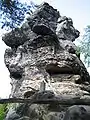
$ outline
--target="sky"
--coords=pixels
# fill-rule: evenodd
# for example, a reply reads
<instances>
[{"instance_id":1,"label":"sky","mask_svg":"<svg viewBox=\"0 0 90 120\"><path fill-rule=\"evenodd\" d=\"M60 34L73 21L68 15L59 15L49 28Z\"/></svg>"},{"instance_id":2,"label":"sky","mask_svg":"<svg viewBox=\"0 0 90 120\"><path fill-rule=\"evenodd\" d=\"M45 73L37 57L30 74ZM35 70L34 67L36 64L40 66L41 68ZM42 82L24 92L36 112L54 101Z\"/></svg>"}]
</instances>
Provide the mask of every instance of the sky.
<instances>
[{"instance_id":1,"label":"sky","mask_svg":"<svg viewBox=\"0 0 90 120\"><path fill-rule=\"evenodd\" d=\"M82 36L84 28L88 25L90 25L90 0L32 0L35 3L40 4L45 1L47 2L55 8L59 10L57 11L60 11L60 15L63 16L71 17L73 21L75 28L79 30L81 34L80 35ZM11 89L10 81L11 81L9 77L9 73L7 68L6 67L4 63L4 56L5 50L7 47L2 40L2 33L4 33L4 31L2 30L0 30L0 96L1 98L5 98L9 96ZM31 0L22 0L20 1L24 1L28 2ZM89 67L88 70L90 71Z\"/></svg>"}]
</instances>

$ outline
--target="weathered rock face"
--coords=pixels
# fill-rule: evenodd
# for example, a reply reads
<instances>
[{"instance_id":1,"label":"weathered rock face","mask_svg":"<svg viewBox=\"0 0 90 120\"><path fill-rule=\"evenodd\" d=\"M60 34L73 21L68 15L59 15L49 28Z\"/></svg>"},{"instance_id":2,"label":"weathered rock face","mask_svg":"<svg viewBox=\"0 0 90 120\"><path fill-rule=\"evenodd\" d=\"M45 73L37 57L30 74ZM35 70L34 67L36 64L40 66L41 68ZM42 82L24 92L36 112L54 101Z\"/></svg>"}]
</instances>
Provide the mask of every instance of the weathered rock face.
<instances>
[{"instance_id":1,"label":"weathered rock face","mask_svg":"<svg viewBox=\"0 0 90 120\"><path fill-rule=\"evenodd\" d=\"M44 82L46 85L45 90L50 90L54 92L55 96L62 95L66 95L77 96L81 97L85 95L89 97L90 93L88 92L90 92L89 87L90 89L90 78L88 73L85 67L82 62L78 57L76 54L76 47L74 43L73 42L79 35L79 31L74 28L73 23L71 18L64 17L60 16L59 12L48 4L49 3L45 3L41 5L37 8L37 9L27 20L22 26L22 27L14 30L7 34L3 37L3 41L11 48L7 49L6 48L4 59L5 57L5 63L10 73L10 76L12 80L11 85L12 85L11 96L11 97L22 98L26 97L25 98L29 97L36 92L40 90L41 83ZM13 113L9 113L6 118L6 120L61 120L70 120L73 118L66 117L64 119L65 113L68 107L64 107L59 105L35 105L29 106L29 104L27 105L22 105L23 107L21 110L20 104L15 111L13 108ZM82 112L81 110L78 106L77 108L81 115ZM68 110L70 114L72 113ZM66 115L67 117L67 112Z\"/></svg>"}]
</instances>

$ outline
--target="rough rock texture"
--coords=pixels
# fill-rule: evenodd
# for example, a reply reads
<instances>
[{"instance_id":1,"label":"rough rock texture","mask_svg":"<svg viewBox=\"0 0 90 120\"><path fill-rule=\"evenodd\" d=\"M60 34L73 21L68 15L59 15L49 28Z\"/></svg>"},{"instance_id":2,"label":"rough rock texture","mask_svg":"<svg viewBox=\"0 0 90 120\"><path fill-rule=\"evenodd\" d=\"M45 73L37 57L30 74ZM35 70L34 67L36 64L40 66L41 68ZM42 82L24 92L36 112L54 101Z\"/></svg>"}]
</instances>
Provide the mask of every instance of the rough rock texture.
<instances>
[{"instance_id":1,"label":"rough rock texture","mask_svg":"<svg viewBox=\"0 0 90 120\"><path fill-rule=\"evenodd\" d=\"M49 90L53 92L55 96L62 95L75 96L84 97L90 97L90 77L84 65L80 59L78 57L76 53L76 49L77 49L74 43L73 42L79 35L79 31L74 28L73 23L71 18L67 18L66 16L60 16L59 12L48 4L49 3L44 3L38 7L36 11L32 14L22 26L21 28L18 28L8 33L3 37L3 41L11 48L7 49L6 49L4 57L5 61L5 63L10 73L12 89L11 92L11 97L20 98L27 98L32 96L35 92L45 90ZM86 106L78 107L80 106L64 106L57 104L51 104L43 105L45 104L40 105L36 104L28 105L30 104L20 104L14 108L11 108L8 113L5 120L80 120L85 119L83 120L88 120L88 115L90 115ZM42 88L42 83L45 83L44 88ZM78 113L78 118L77 116ZM81 115L84 114L86 115ZM76 119L74 118L77 117Z\"/></svg>"}]
</instances>

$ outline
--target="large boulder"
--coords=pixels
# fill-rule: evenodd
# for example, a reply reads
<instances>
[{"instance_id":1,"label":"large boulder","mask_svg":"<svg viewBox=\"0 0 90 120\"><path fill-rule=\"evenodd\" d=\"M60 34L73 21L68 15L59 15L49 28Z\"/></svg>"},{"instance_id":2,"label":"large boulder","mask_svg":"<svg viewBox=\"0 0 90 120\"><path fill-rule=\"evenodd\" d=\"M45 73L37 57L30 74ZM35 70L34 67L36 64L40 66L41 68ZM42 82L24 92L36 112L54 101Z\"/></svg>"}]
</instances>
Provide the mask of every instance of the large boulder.
<instances>
[{"instance_id":1,"label":"large boulder","mask_svg":"<svg viewBox=\"0 0 90 120\"><path fill-rule=\"evenodd\" d=\"M21 28L18 28L8 33L3 37L3 41L11 48L6 49L4 57L5 63L10 73L11 81L12 88L10 96L14 98L31 98L35 93L40 92L44 93L43 94L39 94L38 99L41 98L45 101L47 98L54 99L54 97L63 96L68 96L69 99L70 95L72 99L73 97L77 97L81 98L84 97L84 101L86 98L90 98L90 77L84 65L78 56L77 57L76 50L77 50L75 45L73 42L79 35L79 31L74 28L72 19L64 16L60 16L59 12L47 3L44 3L38 7L36 11L32 14L22 26ZM78 114L78 118L76 118L76 120L84 118L82 115L84 112L86 116L85 119L88 118L86 114L87 108L79 107L73 107L60 105L59 103L50 104L50 103L44 105L43 103L42 105L36 104L32 104L26 103L28 104L19 104L17 107L15 104L15 108L11 113L10 109L6 117L6 120L70 120L75 118L74 115L75 114ZM43 91L52 91L50 92L42 92Z\"/></svg>"}]
</instances>

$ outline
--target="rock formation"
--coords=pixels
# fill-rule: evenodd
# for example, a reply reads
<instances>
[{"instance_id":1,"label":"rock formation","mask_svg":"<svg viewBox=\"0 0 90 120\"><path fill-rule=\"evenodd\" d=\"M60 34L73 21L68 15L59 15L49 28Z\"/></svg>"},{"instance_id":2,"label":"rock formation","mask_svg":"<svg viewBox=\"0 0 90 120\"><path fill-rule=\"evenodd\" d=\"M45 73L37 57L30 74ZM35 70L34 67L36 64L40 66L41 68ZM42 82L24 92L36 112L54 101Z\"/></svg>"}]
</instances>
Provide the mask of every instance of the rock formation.
<instances>
[{"instance_id":1,"label":"rock formation","mask_svg":"<svg viewBox=\"0 0 90 120\"><path fill-rule=\"evenodd\" d=\"M37 92L48 91L51 91L51 95L50 92L49 92L49 94L42 95L44 99L51 97L53 100L53 96L57 96L61 95L69 97L69 96L73 98L73 97L78 96L83 99L90 98L90 77L84 65L80 59L78 57L76 53L77 48L73 42L78 36L79 38L79 31L74 28L72 19L65 16L61 16L58 11L51 6L47 3L43 3L43 4L39 6L35 12L29 17L28 17L26 22L23 24L21 28L17 28L12 31L8 33L2 38L6 45L7 45L12 48L10 48L6 49L4 57L5 61L5 63L10 73L11 82L12 88L10 97L15 98L29 98ZM88 120L89 112L89 106L68 106L56 104L34 104L30 105L29 103L27 104L20 104L16 105L16 107L10 109L7 115L5 120L82 120L80 119ZM74 117L78 116L76 119Z\"/></svg>"}]
</instances>

